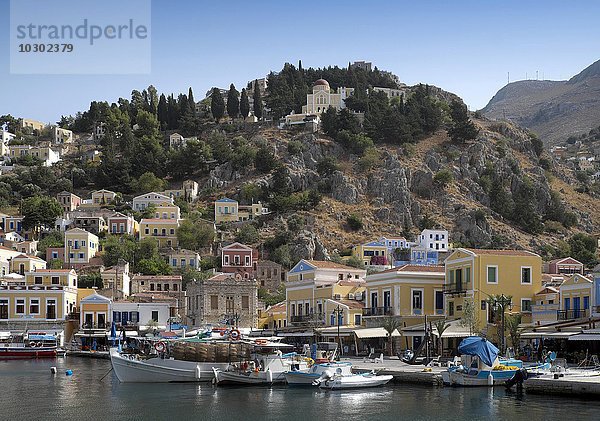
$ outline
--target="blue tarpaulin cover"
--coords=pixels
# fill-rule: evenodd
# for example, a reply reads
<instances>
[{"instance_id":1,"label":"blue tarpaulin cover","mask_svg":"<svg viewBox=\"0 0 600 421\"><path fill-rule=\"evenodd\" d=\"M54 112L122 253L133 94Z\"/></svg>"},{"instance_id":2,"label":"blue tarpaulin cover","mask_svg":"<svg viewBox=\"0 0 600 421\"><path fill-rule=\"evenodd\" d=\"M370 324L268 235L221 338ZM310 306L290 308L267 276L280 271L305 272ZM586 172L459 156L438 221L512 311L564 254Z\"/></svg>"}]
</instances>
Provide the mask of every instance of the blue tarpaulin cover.
<instances>
[{"instance_id":1,"label":"blue tarpaulin cover","mask_svg":"<svg viewBox=\"0 0 600 421\"><path fill-rule=\"evenodd\" d=\"M498 356L498 348L484 338L476 336L472 336L464 339L460 344L458 348L459 353L469 355L478 356L482 362L491 367Z\"/></svg>"}]
</instances>

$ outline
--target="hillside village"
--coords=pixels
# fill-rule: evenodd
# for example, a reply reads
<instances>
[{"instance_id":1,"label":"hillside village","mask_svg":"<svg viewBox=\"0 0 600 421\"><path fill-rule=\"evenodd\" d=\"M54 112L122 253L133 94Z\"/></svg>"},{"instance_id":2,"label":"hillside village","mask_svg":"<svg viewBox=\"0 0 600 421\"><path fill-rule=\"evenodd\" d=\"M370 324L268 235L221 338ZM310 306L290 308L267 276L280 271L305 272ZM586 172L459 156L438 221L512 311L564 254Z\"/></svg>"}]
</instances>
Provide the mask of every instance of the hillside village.
<instances>
[{"instance_id":1,"label":"hillside village","mask_svg":"<svg viewBox=\"0 0 600 421\"><path fill-rule=\"evenodd\" d=\"M546 153L535 136L513 125L472 116L457 97L438 88L402 84L397 77L366 62L355 62L346 69L306 69L285 66L282 72L248 82L240 97L235 88L210 90L202 101L194 102L192 91L176 99L145 90L113 105L92 103L90 110L51 126L28 118L5 118L2 133L0 264L0 330L54 330L66 342L74 341L88 347L105 345L113 322L131 335L209 325L235 327L294 338L312 337L339 338L348 353L359 353L387 339L386 320L393 315L404 333L400 347L418 349L425 334L426 321L447 320L447 347L458 346L457 339L475 331L499 336L499 297L510 297L510 313L529 329L551 324L553 333L562 322L584 326L590 318L600 318L597 197L574 187L580 171L596 171L596 167L563 167L557 147ZM310 90L302 83L294 91L284 77L298 73L311 80ZM341 77L335 83L319 76Z\"/></svg>"}]
</instances>

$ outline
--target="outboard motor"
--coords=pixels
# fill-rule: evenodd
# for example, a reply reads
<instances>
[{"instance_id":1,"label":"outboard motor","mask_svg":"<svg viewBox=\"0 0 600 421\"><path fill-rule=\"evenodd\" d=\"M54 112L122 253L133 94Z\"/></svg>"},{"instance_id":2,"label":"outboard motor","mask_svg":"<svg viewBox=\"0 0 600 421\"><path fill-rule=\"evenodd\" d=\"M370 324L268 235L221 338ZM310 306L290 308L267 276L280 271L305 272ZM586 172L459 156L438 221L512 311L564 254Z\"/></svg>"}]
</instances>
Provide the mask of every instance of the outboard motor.
<instances>
[{"instance_id":1,"label":"outboard motor","mask_svg":"<svg viewBox=\"0 0 600 421\"><path fill-rule=\"evenodd\" d=\"M317 379L315 379L312 383L313 386L318 386L321 382L326 381L332 378L334 374L331 370L325 370L321 376Z\"/></svg>"},{"instance_id":2,"label":"outboard motor","mask_svg":"<svg viewBox=\"0 0 600 421\"><path fill-rule=\"evenodd\" d=\"M520 368L522 369L517 370L513 376L508 380L505 383L506 388L509 389L513 387L516 383L518 391L519 390L521 390L523 386L523 382L528 378L528 373L526 369L524 368Z\"/></svg>"}]
</instances>

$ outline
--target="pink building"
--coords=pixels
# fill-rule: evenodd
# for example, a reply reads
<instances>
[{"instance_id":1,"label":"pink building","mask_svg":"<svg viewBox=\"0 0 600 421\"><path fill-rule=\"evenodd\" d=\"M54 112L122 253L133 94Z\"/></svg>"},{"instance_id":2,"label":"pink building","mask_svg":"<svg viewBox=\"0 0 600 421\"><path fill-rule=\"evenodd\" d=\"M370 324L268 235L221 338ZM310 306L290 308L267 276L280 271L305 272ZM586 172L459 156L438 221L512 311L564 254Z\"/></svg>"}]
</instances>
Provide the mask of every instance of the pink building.
<instances>
[{"instance_id":1,"label":"pink building","mask_svg":"<svg viewBox=\"0 0 600 421\"><path fill-rule=\"evenodd\" d=\"M117 212L107 218L107 224L109 233L114 235L121 234L125 234L134 235L136 231L135 228L135 221L133 217L125 215L121 213Z\"/></svg>"},{"instance_id":2,"label":"pink building","mask_svg":"<svg viewBox=\"0 0 600 421\"><path fill-rule=\"evenodd\" d=\"M222 271L225 273L229 273L240 274L245 279L252 279L255 275L256 267L258 259L258 252L250 247L237 242L236 242L222 248Z\"/></svg>"},{"instance_id":3,"label":"pink building","mask_svg":"<svg viewBox=\"0 0 600 421\"><path fill-rule=\"evenodd\" d=\"M583 274L584 268L584 264L571 257L565 257L567 258L556 259L548 262L548 273L553 274L572 274L576 273Z\"/></svg>"}]
</instances>

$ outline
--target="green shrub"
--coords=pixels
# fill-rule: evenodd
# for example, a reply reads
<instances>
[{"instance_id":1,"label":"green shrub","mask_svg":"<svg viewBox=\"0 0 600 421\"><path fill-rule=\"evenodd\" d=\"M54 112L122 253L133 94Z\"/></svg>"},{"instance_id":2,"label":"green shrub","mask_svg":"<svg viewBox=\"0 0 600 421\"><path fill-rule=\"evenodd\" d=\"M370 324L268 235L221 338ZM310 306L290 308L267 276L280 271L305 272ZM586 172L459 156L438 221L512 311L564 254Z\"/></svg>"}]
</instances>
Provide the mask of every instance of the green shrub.
<instances>
[{"instance_id":1,"label":"green shrub","mask_svg":"<svg viewBox=\"0 0 600 421\"><path fill-rule=\"evenodd\" d=\"M433 182L437 185L443 188L444 188L450 184L453 180L453 175L451 171L447 169L443 169L443 170L438 171L433 178Z\"/></svg>"},{"instance_id":2,"label":"green shrub","mask_svg":"<svg viewBox=\"0 0 600 421\"><path fill-rule=\"evenodd\" d=\"M352 214L348 216L346 221L351 230L356 231L360 230L363 228L363 224L362 219L359 215L352 213L354 214Z\"/></svg>"}]
</instances>

